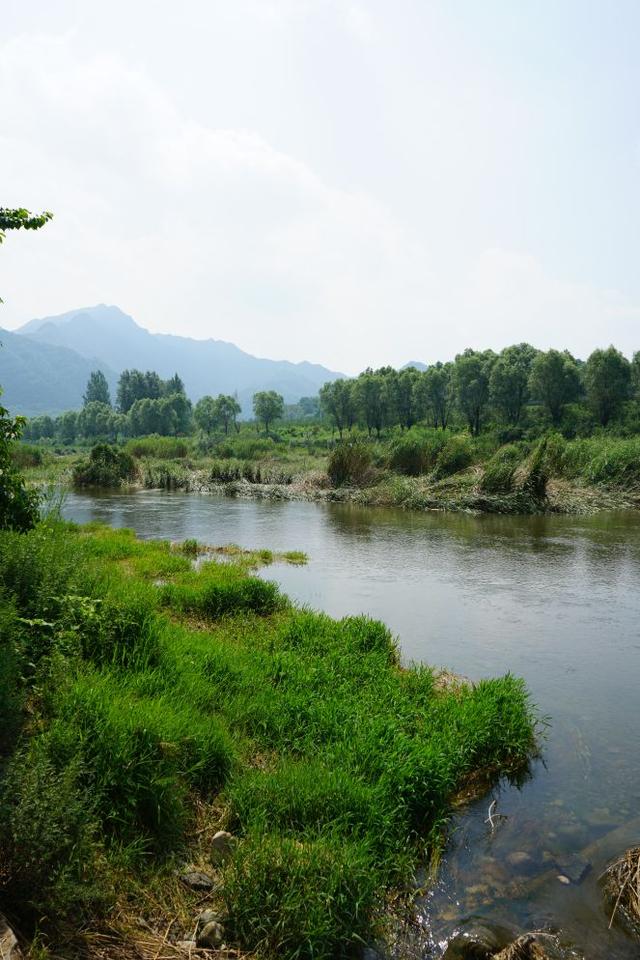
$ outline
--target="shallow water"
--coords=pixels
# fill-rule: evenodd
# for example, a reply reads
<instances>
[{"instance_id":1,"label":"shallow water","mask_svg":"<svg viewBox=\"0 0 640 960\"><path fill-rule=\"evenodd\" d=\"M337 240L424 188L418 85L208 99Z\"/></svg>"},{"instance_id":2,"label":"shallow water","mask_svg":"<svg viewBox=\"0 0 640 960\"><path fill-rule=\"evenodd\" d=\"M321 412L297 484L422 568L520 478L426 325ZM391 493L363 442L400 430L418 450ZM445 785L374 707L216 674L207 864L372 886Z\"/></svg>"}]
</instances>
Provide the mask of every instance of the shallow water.
<instances>
[{"instance_id":1,"label":"shallow water","mask_svg":"<svg viewBox=\"0 0 640 960\"><path fill-rule=\"evenodd\" d=\"M472 914L525 926L558 928L590 958L631 959L640 956L640 948L615 926L610 930L596 880L609 858L640 839L640 513L603 514L593 517L480 517L439 513L421 514L350 506L290 502L274 503L155 491L131 494L69 495L64 513L76 521L98 520L135 529L141 536L284 550L303 549L311 558L307 567L271 566L264 575L279 581L289 596L336 616L362 612L384 620L399 637L404 658L444 666L475 679L510 671L525 678L540 713L551 717L543 758L534 765L531 778L519 788L500 783L493 794L456 816L437 885L420 904L432 939L424 956L440 956L443 944L464 918ZM495 829L486 821L490 799L497 799ZM562 884L557 876L568 875L574 882Z\"/></svg>"}]
</instances>

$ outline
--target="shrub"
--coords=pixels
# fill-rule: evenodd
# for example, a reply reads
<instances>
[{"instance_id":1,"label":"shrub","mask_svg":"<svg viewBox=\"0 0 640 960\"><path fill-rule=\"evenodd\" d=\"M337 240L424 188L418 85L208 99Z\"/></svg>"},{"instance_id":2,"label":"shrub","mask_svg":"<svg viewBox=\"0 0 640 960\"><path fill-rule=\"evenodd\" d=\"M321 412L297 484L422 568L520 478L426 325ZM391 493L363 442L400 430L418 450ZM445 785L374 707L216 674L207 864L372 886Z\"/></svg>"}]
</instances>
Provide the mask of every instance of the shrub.
<instances>
[{"instance_id":1,"label":"shrub","mask_svg":"<svg viewBox=\"0 0 640 960\"><path fill-rule=\"evenodd\" d=\"M367 444L359 439L352 441L342 441L338 443L330 455L328 463L327 472L333 486L338 487L347 484L358 486L363 485L371 479L371 463L372 457L371 452Z\"/></svg>"},{"instance_id":2,"label":"shrub","mask_svg":"<svg viewBox=\"0 0 640 960\"><path fill-rule=\"evenodd\" d=\"M73 471L73 482L75 486L82 487L88 486L103 487L118 487L125 481L134 481L136 474L135 462L130 454L107 444L97 444L91 450L89 460L77 464Z\"/></svg>"},{"instance_id":3,"label":"shrub","mask_svg":"<svg viewBox=\"0 0 640 960\"><path fill-rule=\"evenodd\" d=\"M508 445L498 450L486 464L480 483L480 488L487 493L510 493L513 489L515 472L522 456L521 449L514 445Z\"/></svg>"},{"instance_id":4,"label":"shrub","mask_svg":"<svg viewBox=\"0 0 640 960\"><path fill-rule=\"evenodd\" d=\"M24 661L22 635L24 628L20 622L15 608L0 595L0 756L12 747L21 725L23 701L23 688L22 677Z\"/></svg>"},{"instance_id":5,"label":"shrub","mask_svg":"<svg viewBox=\"0 0 640 960\"><path fill-rule=\"evenodd\" d=\"M473 448L471 440L463 435L454 435L447 440L438 455L434 473L436 478L442 478L456 473L465 469L473 462Z\"/></svg>"},{"instance_id":6,"label":"shrub","mask_svg":"<svg viewBox=\"0 0 640 960\"><path fill-rule=\"evenodd\" d=\"M43 452L41 448L36 446L24 443L18 443L13 446L11 453L12 461L16 468L21 470L41 466L44 460Z\"/></svg>"},{"instance_id":7,"label":"shrub","mask_svg":"<svg viewBox=\"0 0 640 960\"><path fill-rule=\"evenodd\" d=\"M175 459L186 458L190 452L188 440L158 435L148 436L129 440L124 447L125 451L135 458Z\"/></svg>"},{"instance_id":8,"label":"shrub","mask_svg":"<svg viewBox=\"0 0 640 960\"><path fill-rule=\"evenodd\" d=\"M418 476L426 472L429 466L427 451L424 446L417 437L408 436L398 439L391 449L389 459L389 467L397 472L411 476Z\"/></svg>"},{"instance_id":9,"label":"shrub","mask_svg":"<svg viewBox=\"0 0 640 960\"><path fill-rule=\"evenodd\" d=\"M84 772L77 757L70 760L63 769L57 769L49 755L46 737L39 737L13 757L0 781L0 894L21 915L31 912L41 919L43 914L59 919L72 914L77 918L89 909L93 910L103 894L97 881L96 860L98 849L95 838L96 822L92 803L84 785Z\"/></svg>"}]
</instances>

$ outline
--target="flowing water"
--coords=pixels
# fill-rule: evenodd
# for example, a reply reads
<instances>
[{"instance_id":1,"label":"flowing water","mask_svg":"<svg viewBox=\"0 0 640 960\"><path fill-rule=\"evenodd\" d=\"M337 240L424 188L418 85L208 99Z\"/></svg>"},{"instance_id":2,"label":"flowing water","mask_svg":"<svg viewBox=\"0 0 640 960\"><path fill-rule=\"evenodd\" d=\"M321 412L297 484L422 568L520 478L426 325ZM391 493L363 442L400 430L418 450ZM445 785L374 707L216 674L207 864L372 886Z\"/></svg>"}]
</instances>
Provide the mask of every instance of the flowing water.
<instances>
[{"instance_id":1,"label":"flowing water","mask_svg":"<svg viewBox=\"0 0 640 960\"><path fill-rule=\"evenodd\" d=\"M542 759L534 763L529 780L518 786L500 783L492 794L459 813L453 820L448 847L435 885L420 902L426 928L432 935L424 956L440 957L444 944L467 916L514 922L527 929L549 927L560 930L590 958L626 960L640 956L640 948L614 924L610 931L597 880L607 861L640 838L640 513L616 513L587 517L498 517L397 511L299 502L265 502L176 493L142 492L133 494L69 495L65 515L80 522L95 520L133 528L140 536L282 550L303 549L310 557L307 567L271 566L264 575L279 581L288 596L338 617L363 612L385 621L399 638L404 659L445 666L474 680L510 672L524 677L541 714L550 719ZM492 824L486 822L490 800L497 800Z\"/></svg>"}]
</instances>

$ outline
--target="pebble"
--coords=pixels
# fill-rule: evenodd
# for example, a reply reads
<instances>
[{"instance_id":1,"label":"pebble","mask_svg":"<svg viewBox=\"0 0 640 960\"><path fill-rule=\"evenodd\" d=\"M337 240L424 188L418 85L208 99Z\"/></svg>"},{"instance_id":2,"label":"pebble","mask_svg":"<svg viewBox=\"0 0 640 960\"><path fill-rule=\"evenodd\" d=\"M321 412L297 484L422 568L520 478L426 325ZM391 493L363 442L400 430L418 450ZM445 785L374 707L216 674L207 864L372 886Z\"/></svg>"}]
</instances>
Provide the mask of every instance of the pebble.
<instances>
[{"instance_id":1,"label":"pebble","mask_svg":"<svg viewBox=\"0 0 640 960\"><path fill-rule=\"evenodd\" d=\"M571 884L571 880L566 875L560 874L557 877L557 878L559 882L565 885L569 885Z\"/></svg>"},{"instance_id":2,"label":"pebble","mask_svg":"<svg viewBox=\"0 0 640 960\"><path fill-rule=\"evenodd\" d=\"M188 871L180 875L180 878L185 885L195 890L210 890L214 888L215 883L212 877L201 871L197 871Z\"/></svg>"},{"instance_id":3,"label":"pebble","mask_svg":"<svg viewBox=\"0 0 640 960\"><path fill-rule=\"evenodd\" d=\"M211 922L219 922L220 918L218 913L211 909L206 909L197 916L197 928L201 929Z\"/></svg>"},{"instance_id":4,"label":"pebble","mask_svg":"<svg viewBox=\"0 0 640 960\"><path fill-rule=\"evenodd\" d=\"M533 860L530 854L525 851L514 851L507 855L506 862L513 866L518 866L528 864Z\"/></svg>"},{"instance_id":5,"label":"pebble","mask_svg":"<svg viewBox=\"0 0 640 960\"><path fill-rule=\"evenodd\" d=\"M213 948L220 946L224 940L224 930L221 924L216 921L212 921L204 926L198 935L196 943L198 947Z\"/></svg>"},{"instance_id":6,"label":"pebble","mask_svg":"<svg viewBox=\"0 0 640 960\"><path fill-rule=\"evenodd\" d=\"M213 863L221 863L231 854L235 840L232 834L226 831L218 831L214 836L212 842L212 854L211 858Z\"/></svg>"}]
</instances>

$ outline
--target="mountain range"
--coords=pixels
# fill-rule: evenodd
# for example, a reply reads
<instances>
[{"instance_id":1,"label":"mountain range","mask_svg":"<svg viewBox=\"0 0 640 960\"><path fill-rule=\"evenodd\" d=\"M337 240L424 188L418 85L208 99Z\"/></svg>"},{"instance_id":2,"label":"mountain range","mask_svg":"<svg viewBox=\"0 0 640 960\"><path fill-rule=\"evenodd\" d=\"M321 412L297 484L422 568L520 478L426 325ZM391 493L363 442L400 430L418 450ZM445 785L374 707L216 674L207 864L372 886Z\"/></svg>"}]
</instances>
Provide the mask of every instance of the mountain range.
<instances>
[{"instance_id":1,"label":"mountain range","mask_svg":"<svg viewBox=\"0 0 640 960\"><path fill-rule=\"evenodd\" d=\"M101 368L107 378L114 398L118 375L125 369L155 370L165 379L177 372L184 382L187 394L194 402L206 394L236 394L245 414L250 414L252 394L260 390L276 390L290 404L303 397L315 395L323 384L344 376L320 365L307 362L296 363L259 358L246 353L233 344L215 339L199 340L181 336L150 333L117 307L102 304L30 321L14 332L0 330L0 384L4 390L1 402L13 412L31 416L46 413L54 415L68 409L79 409L90 371Z\"/></svg>"}]
</instances>

